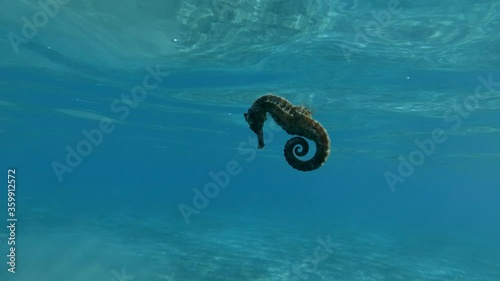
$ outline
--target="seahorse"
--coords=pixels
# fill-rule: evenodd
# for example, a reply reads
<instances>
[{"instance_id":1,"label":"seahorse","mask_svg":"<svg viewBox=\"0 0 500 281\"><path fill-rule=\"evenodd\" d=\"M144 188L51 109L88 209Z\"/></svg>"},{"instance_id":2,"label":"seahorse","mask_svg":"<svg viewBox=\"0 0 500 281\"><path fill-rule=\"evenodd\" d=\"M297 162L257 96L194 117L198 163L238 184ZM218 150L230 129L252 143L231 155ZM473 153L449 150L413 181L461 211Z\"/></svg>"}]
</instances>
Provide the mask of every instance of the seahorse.
<instances>
[{"instance_id":1,"label":"seahorse","mask_svg":"<svg viewBox=\"0 0 500 281\"><path fill-rule=\"evenodd\" d=\"M265 145L264 141L263 130L264 123L267 119L267 113L271 116L278 125L290 135L299 135L288 140L284 147L284 156L289 165L300 171L310 171L320 168L327 160L330 153L330 139L326 130L319 122L312 118L311 111L302 106L295 106L284 98L273 94L267 94L257 99L243 116L249 125L251 130L257 135L258 141L258 149L263 149ZM306 155L309 151L309 144L304 138L314 141L316 145L316 151L312 158L308 160L302 160L298 158Z\"/></svg>"}]
</instances>

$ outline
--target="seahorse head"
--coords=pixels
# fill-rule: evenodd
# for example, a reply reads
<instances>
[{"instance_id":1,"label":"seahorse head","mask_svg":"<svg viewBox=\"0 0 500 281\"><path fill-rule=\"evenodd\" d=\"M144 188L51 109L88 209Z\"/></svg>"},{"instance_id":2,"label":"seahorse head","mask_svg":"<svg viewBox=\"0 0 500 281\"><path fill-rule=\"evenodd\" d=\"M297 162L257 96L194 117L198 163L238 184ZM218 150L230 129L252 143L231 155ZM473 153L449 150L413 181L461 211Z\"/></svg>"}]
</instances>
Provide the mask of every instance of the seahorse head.
<instances>
[{"instance_id":1,"label":"seahorse head","mask_svg":"<svg viewBox=\"0 0 500 281\"><path fill-rule=\"evenodd\" d=\"M258 149L260 149L264 148L265 144L264 145L263 129L264 123L267 117L266 112L261 110L256 110L250 109L247 113L243 113L246 121L249 125L251 130L257 135L258 139Z\"/></svg>"},{"instance_id":2,"label":"seahorse head","mask_svg":"<svg viewBox=\"0 0 500 281\"><path fill-rule=\"evenodd\" d=\"M246 121L249 125L251 130L255 133L258 134L263 128L264 123L266 119L266 115L264 111L263 114L259 114L260 112L250 110L246 113L244 113L244 117Z\"/></svg>"}]
</instances>

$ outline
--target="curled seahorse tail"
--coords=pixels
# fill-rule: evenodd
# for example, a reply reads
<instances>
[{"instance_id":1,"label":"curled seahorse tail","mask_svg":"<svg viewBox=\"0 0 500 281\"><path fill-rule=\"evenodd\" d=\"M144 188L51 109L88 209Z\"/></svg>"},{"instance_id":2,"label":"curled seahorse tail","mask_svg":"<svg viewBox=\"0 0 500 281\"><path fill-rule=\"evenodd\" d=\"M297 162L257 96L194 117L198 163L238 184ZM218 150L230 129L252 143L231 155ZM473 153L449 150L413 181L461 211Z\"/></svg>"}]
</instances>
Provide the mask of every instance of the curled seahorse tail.
<instances>
[{"instance_id":1,"label":"curled seahorse tail","mask_svg":"<svg viewBox=\"0 0 500 281\"><path fill-rule=\"evenodd\" d=\"M306 155L309 151L309 144L304 138L300 137L294 137L286 142L284 149L284 155L286 160L294 169L305 172L310 171L317 169L323 165L326 161L329 156L329 147L324 147L321 145L316 144L316 151L314 156L310 159L305 161L298 158Z\"/></svg>"},{"instance_id":2,"label":"curled seahorse tail","mask_svg":"<svg viewBox=\"0 0 500 281\"><path fill-rule=\"evenodd\" d=\"M291 138L287 141L284 147L284 151L285 157L289 163L295 159L295 160L299 160L296 156L301 157L306 155L309 151L309 145L307 141L302 137L296 137Z\"/></svg>"},{"instance_id":3,"label":"curled seahorse tail","mask_svg":"<svg viewBox=\"0 0 500 281\"><path fill-rule=\"evenodd\" d=\"M305 138L299 137L293 137L286 142L284 149L284 154L285 158L289 165L296 169L300 171L310 171L318 168L323 164L324 160L318 159L314 159L318 157L314 157L306 161L300 159L297 157L302 157L306 155L309 151L309 145ZM315 153L318 154L318 151Z\"/></svg>"}]
</instances>

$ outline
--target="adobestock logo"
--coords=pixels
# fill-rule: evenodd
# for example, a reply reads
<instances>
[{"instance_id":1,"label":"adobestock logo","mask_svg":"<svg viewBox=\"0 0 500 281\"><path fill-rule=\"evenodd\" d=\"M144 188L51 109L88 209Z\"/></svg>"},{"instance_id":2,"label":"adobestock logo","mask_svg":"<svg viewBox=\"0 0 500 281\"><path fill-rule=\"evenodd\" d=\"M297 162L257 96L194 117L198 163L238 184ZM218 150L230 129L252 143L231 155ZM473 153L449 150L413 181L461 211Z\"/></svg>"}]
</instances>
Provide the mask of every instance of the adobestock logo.
<instances>
[{"instance_id":1,"label":"adobestock logo","mask_svg":"<svg viewBox=\"0 0 500 281\"><path fill-rule=\"evenodd\" d=\"M380 36L382 29L387 27L393 21L393 17L401 13L403 9L400 5L399 0L390 0L387 4L387 8L383 10L376 11L371 9L370 13L374 19L365 23L364 30L359 27L355 27L355 34L353 42L356 46L362 44L366 46L369 44L373 43L373 41L370 37L374 38ZM338 45L341 49L344 56L349 63L351 60L351 56L355 53L360 53L360 51L349 47L343 44Z\"/></svg>"},{"instance_id":2,"label":"adobestock logo","mask_svg":"<svg viewBox=\"0 0 500 281\"><path fill-rule=\"evenodd\" d=\"M438 144L444 144L448 138L446 131L440 128L435 128L432 132L429 137L422 140L416 139L414 142L418 148L409 153L407 157L400 155L398 157L399 163L397 173L388 170L384 172L384 177L391 191L395 192L395 187L398 183L402 183L416 171L416 168L424 164L427 158L434 154ZM500 98L500 93L495 87L500 88L500 82L493 81L492 74L489 73L488 80L481 76L478 77L479 82L475 89L474 94L468 95L463 101L444 113L443 120L447 123L452 123L451 128L454 132L462 126L464 120L470 117L473 112L480 108L480 101L485 101L492 98ZM488 90L489 94L485 94L484 87Z\"/></svg>"},{"instance_id":3,"label":"adobestock logo","mask_svg":"<svg viewBox=\"0 0 500 281\"><path fill-rule=\"evenodd\" d=\"M54 160L51 165L54 172L59 182L62 183L64 173L71 173L82 163L84 158L90 155L95 147L99 146L103 141L105 135L113 132L116 127L111 118L102 118L99 123L98 127L89 131L85 129L82 132L84 138L78 142L74 148L69 145L65 146L66 154L64 164ZM148 74L143 77L141 85L138 85L131 89L130 94L123 94L112 102L109 109L115 114L120 114L117 116L120 123L130 116L130 110L138 107L139 103L145 100L150 92L156 89L164 81L164 77L171 75L167 72L161 72L160 65L156 65L156 69L150 66L146 67Z\"/></svg>"},{"instance_id":4,"label":"adobestock logo","mask_svg":"<svg viewBox=\"0 0 500 281\"><path fill-rule=\"evenodd\" d=\"M54 18L60 11L62 6L69 4L70 0L41 0L37 3L40 9L35 12L29 20L27 17L22 17L21 20L23 24L21 30L20 35L13 32L8 32L7 36L15 53L19 53L19 46L22 44L26 44L37 35L40 29L44 27L48 24L50 18Z\"/></svg>"},{"instance_id":5,"label":"adobestock logo","mask_svg":"<svg viewBox=\"0 0 500 281\"><path fill-rule=\"evenodd\" d=\"M186 224L190 224L190 217L193 215L199 215L202 210L208 207L209 203L219 195L221 190L225 189L231 183L231 178L240 174L243 170L241 163L235 160L231 160L226 163L225 168L220 170L217 172L210 171L208 174L210 181L204 185L202 190L195 188L191 189L194 195L191 201L191 205L184 203L179 203L178 208ZM254 135L248 137L246 141L241 142L238 146L238 154L242 156L247 156L245 162L250 163L256 158L258 141L256 136ZM264 142L268 144L273 142L275 135L273 134L283 130L273 122L270 122L270 130L264 130Z\"/></svg>"},{"instance_id":6,"label":"adobestock logo","mask_svg":"<svg viewBox=\"0 0 500 281\"><path fill-rule=\"evenodd\" d=\"M312 255L304 259L300 265L293 267L292 272L293 272L293 276L292 280L295 281L303 280L307 280L310 274L314 273L317 271L319 263L324 261L330 257L333 252L333 247L336 245L332 243L330 234L325 241L318 237L317 240L318 246L316 246Z\"/></svg>"},{"instance_id":7,"label":"adobestock logo","mask_svg":"<svg viewBox=\"0 0 500 281\"><path fill-rule=\"evenodd\" d=\"M128 275L125 268L122 268L120 273L116 270L114 268L111 272L113 276L110 280L111 281L133 281L136 277L133 275Z\"/></svg>"}]
</instances>

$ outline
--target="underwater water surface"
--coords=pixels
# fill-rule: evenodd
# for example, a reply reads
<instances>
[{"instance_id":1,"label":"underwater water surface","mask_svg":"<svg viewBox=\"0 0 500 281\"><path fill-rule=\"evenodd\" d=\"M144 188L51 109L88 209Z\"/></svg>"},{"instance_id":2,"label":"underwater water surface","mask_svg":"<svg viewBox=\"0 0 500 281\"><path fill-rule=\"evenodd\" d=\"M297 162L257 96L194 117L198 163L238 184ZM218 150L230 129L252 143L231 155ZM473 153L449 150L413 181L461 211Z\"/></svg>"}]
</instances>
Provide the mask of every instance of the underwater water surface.
<instances>
[{"instance_id":1,"label":"underwater water surface","mask_svg":"<svg viewBox=\"0 0 500 281\"><path fill-rule=\"evenodd\" d=\"M373 281L500 281L500 16L500 1L312 0L120 0L24 0L1 2L0 15L0 165L4 180L1 184L0 280L29 281L195 281L278 281L312 280ZM291 137L270 116L264 124L265 149L257 149L257 137L243 117L255 100L271 92L296 105L304 106L327 131L331 142L329 158L320 168L305 173L291 167L284 158L284 145Z\"/></svg>"}]
</instances>

